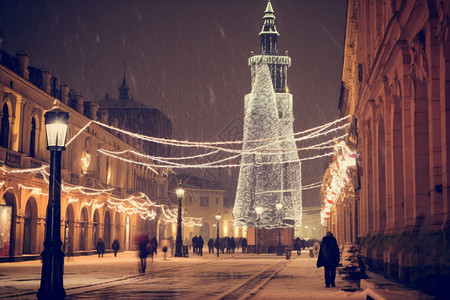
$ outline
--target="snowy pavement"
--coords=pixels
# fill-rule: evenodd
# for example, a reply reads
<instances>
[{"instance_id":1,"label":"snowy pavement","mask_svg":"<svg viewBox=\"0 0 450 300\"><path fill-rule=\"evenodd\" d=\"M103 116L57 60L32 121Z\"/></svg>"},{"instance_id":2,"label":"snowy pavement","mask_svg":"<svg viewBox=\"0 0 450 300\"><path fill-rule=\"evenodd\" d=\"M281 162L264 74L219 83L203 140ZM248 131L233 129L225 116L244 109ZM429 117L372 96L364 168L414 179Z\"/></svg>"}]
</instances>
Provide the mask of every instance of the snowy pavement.
<instances>
[{"instance_id":1,"label":"snowy pavement","mask_svg":"<svg viewBox=\"0 0 450 300\"><path fill-rule=\"evenodd\" d=\"M240 298L259 299L366 299L367 295L364 290L351 291L353 287L337 275L335 288L324 288L323 268L316 268L316 258L310 258L305 250L300 257L294 254L290 260L286 260L284 256L277 256L273 254L221 254L219 258L212 254L205 254L201 257L190 253L189 258L177 258L169 257L165 260L160 252L153 262L149 258L147 274L138 274L138 259L135 252L122 252L116 257L108 253L102 258L95 256L85 256L73 257L65 263L64 286L68 299L236 299ZM41 261L24 262L0 264L0 298L35 299L40 283Z\"/></svg>"}]
</instances>

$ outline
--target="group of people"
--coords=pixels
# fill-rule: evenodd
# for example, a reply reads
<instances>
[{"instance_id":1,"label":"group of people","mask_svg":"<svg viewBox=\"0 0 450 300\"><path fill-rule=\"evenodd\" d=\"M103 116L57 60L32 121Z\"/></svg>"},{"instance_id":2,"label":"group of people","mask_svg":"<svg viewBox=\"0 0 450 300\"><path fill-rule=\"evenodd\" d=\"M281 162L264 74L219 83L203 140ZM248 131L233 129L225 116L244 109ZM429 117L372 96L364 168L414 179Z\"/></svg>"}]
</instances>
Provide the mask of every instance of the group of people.
<instances>
[{"instance_id":1,"label":"group of people","mask_svg":"<svg viewBox=\"0 0 450 300\"><path fill-rule=\"evenodd\" d=\"M236 249L239 250L242 246L242 253L246 253L247 251L247 240L244 238L234 239L234 237L225 237L221 238L216 238L216 240L212 239L212 238L208 241L208 245L209 253L214 253L214 249L216 249L216 251L219 251L224 254L227 253L235 253Z\"/></svg>"},{"instance_id":2,"label":"group of people","mask_svg":"<svg viewBox=\"0 0 450 300\"><path fill-rule=\"evenodd\" d=\"M338 245L336 240L331 232L327 232L321 243L314 242L313 249L317 258L317 268L324 267L325 287L335 287L335 283L336 269L340 261L340 254ZM208 244L209 253L214 253L214 248L223 254L228 253L235 253L235 249L242 248L242 253L247 253L247 241L244 237L236 240L232 237L222 237L224 238L209 239ZM158 242L155 236L150 240L148 235L142 234L135 239L138 246L138 255L140 259L140 265L139 272L145 273L146 267L146 261L149 254L153 261L153 255L157 255ZM201 256L204 244L203 238L200 236L192 238L193 252ZM99 257L103 257L105 250L105 245L101 237L96 244L96 249ZM305 248L306 244L298 238L294 240L294 249L298 252ZM114 252L115 257L121 246L116 238L111 246ZM167 246L162 247L165 255L167 251Z\"/></svg>"},{"instance_id":3,"label":"group of people","mask_svg":"<svg viewBox=\"0 0 450 300\"><path fill-rule=\"evenodd\" d=\"M96 246L97 253L99 257L103 257L103 256L105 252L105 245L102 239L100 238L99 238L97 243ZM118 250L119 252L120 246L119 241L116 239L115 239L112 244L111 247L113 249L115 258L117 255Z\"/></svg>"},{"instance_id":4,"label":"group of people","mask_svg":"<svg viewBox=\"0 0 450 300\"><path fill-rule=\"evenodd\" d=\"M193 253L198 255L201 256L202 256L203 252L204 241L201 235L198 237L196 236L192 238L192 241Z\"/></svg>"}]
</instances>

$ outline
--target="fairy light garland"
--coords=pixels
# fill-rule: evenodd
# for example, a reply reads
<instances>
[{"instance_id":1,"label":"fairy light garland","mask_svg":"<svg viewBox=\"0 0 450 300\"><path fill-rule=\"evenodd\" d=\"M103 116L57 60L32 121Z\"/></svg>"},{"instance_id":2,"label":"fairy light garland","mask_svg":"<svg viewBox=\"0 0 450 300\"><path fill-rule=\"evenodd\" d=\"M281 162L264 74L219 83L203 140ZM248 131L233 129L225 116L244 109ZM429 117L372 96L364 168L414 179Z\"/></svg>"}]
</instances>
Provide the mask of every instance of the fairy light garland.
<instances>
[{"instance_id":1,"label":"fairy light garland","mask_svg":"<svg viewBox=\"0 0 450 300\"><path fill-rule=\"evenodd\" d=\"M159 138L137 134L107 125L100 122L91 120L84 126L65 144L67 148L73 141L93 123L106 128L120 132L138 139L168 145L183 147L193 147L209 149L214 149L205 153L191 156L174 158L146 156L133 150L125 150L119 154L130 153L154 161L158 161L165 165L157 165L153 163L143 163L131 159L120 157L104 149L97 149L101 153L126 162L145 166L157 174L155 167L172 169L177 168L224 168L248 166L253 164L220 164L220 163L238 158L243 154L253 153L266 155L272 151L274 155L290 152L312 150L325 150L331 147L328 141L302 148L277 150L266 149L257 153L258 149L246 150L241 150L219 147L217 145L240 145L244 141L200 142L193 142ZM95 208L107 206L112 209L136 213L145 219L157 217L154 210L149 211L150 207L160 208L163 216L166 221L176 220L176 210L170 210L149 200L147 196L131 197L124 199L117 198L110 196L115 188L103 189L96 189L80 186L70 186L62 183L62 191L68 194L73 192L77 192L89 196L107 195L107 202L99 204L96 199L82 203L89 206L94 204ZM326 129L351 117L347 116L319 126L289 135L268 139L254 140L245 142L270 142L274 144L283 143L286 138L294 136L297 142L309 140L341 130L350 125L349 123L330 129ZM210 162L191 165L171 162L173 161L190 160L215 155L221 151L233 153L237 155ZM48 184L48 165L44 165L38 168L22 169L10 169L1 165L0 169L4 174L41 173ZM348 181L348 177L340 173L333 173L335 178L326 190L329 194L329 199L336 199L339 188ZM331 152L295 160L288 161L284 163L294 163L329 156L335 154ZM183 218L187 224L193 224L193 226L201 226L201 218ZM35 194L47 195L41 189L20 185L20 188L32 190ZM348 148L341 151L344 161L352 157L353 153ZM332 172L349 167L352 163L337 161L337 169ZM79 198L73 198L68 195L69 203L78 202ZM318 185L303 186L303 189L317 188ZM292 190L266 191L267 192L288 192ZM276 162L270 163L259 163L256 165L276 164ZM340 139L346 135L342 135L337 139Z\"/></svg>"},{"instance_id":2,"label":"fairy light garland","mask_svg":"<svg viewBox=\"0 0 450 300\"><path fill-rule=\"evenodd\" d=\"M356 151L351 151L345 143L342 141L335 145L335 150L334 161L329 166L330 177L323 187L324 193L323 208L320 214L321 224L325 226L327 225L327 221L331 213L331 209L346 187L351 185L351 179L348 175L349 168L356 166L356 158L357 154Z\"/></svg>"},{"instance_id":3,"label":"fairy light garland","mask_svg":"<svg viewBox=\"0 0 450 300\"><path fill-rule=\"evenodd\" d=\"M133 133L113 126L107 125L98 121L90 121L85 127L92 122L109 129L117 131L131 136L136 138L141 139L152 142L163 144L176 146L193 147L200 147L211 148L210 146L218 145L241 144L244 142L242 141L233 141L211 142L197 142L183 141L172 139L168 139L152 137L147 136L140 134ZM289 135L268 139L249 140L245 142L266 142L272 140L280 140L284 139L288 137L295 136L315 131L318 132L337 123L341 122L352 116L350 115L344 117L334 121L300 132ZM349 122L339 127L345 127L349 126ZM82 129L85 130L85 128Z\"/></svg>"},{"instance_id":4,"label":"fairy light garland","mask_svg":"<svg viewBox=\"0 0 450 300\"><path fill-rule=\"evenodd\" d=\"M18 186L18 187L23 189L32 190L30 191L34 194L45 196L48 196L48 193L43 193L41 188L31 187L29 187L19 183Z\"/></svg>"}]
</instances>

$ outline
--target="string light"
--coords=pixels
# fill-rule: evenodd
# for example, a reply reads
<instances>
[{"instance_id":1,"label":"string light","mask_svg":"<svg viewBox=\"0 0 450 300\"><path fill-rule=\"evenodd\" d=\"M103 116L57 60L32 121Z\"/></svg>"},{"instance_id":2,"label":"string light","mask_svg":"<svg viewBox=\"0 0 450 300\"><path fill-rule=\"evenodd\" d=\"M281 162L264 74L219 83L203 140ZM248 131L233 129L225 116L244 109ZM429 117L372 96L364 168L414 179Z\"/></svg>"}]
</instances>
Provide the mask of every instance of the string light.
<instances>
[{"instance_id":1,"label":"string light","mask_svg":"<svg viewBox=\"0 0 450 300\"><path fill-rule=\"evenodd\" d=\"M25 189L31 190L33 194L43 195L44 196L48 196L48 193L43 193L41 188L31 187L26 186L19 183L18 186L19 187Z\"/></svg>"},{"instance_id":2,"label":"string light","mask_svg":"<svg viewBox=\"0 0 450 300\"><path fill-rule=\"evenodd\" d=\"M233 141L211 142L197 142L183 141L172 139L168 139L152 137L134 133L102 123L98 121L90 121L83 129L83 130L92 122L109 129L117 131L131 136L136 138L141 139L152 142L169 145L189 147L199 147L212 148L208 146L218 145L237 144L242 144L244 141ZM245 142L266 142L272 140L277 140L284 139L288 137L295 136L303 134L314 131L319 132L326 128L343 121L352 116L350 115L344 117L334 121L300 132L284 136L273 138L267 139L249 140ZM339 127L344 128L349 126L349 122Z\"/></svg>"},{"instance_id":3,"label":"string light","mask_svg":"<svg viewBox=\"0 0 450 300\"><path fill-rule=\"evenodd\" d=\"M348 171L350 167L356 167L356 152L349 149L345 142L341 141L335 145L334 160L328 167L330 177L323 187L324 192L323 207L320 216L322 225L326 226L327 220L331 214L331 209L337 200L344 191L347 186L351 186L351 179L348 175Z\"/></svg>"},{"instance_id":4,"label":"string light","mask_svg":"<svg viewBox=\"0 0 450 300\"><path fill-rule=\"evenodd\" d=\"M219 164L225 161L235 159L244 154L255 154L276 155L289 152L311 150L324 150L331 147L328 141L307 147L290 149L265 149L261 150L257 148L249 150L241 150L218 147L220 145L241 145L244 141L202 142L191 142L151 137L126 131L100 122L91 120L82 128L65 144L67 148L73 141L93 123L106 128L143 140L168 145L183 147L194 147L210 149L215 149L206 153L185 157L173 158L145 156L133 150L126 150L122 153L129 152L137 156L144 157L153 161L160 161L166 165L156 165L152 163L144 163L125 158L109 153L104 149L97 149L101 153L127 162L146 166L155 173L159 174L153 167L173 169L174 168L224 168L250 166L254 164ZM77 192L88 196L109 195L107 202L108 207L138 213L145 218L152 218L157 214L154 210L149 211L150 206L160 208L165 219L170 220L176 218L174 211L166 210L163 205L157 205L146 197L141 196L140 202L135 200L140 198L133 197L122 199L109 196L115 188L103 189L96 189L80 186L72 186L62 183L62 191L66 193ZM294 139L296 141L305 141L329 134L343 129L350 125L349 123L330 129L326 129L351 117L347 116L340 119L309 129L289 135L274 138L245 141L246 143L257 142L270 142L274 144L283 143L287 137L305 135ZM191 160L211 156L221 151L238 154L234 156L206 163L190 165L174 163L170 161ZM49 174L46 170L49 165L44 165L38 168L22 169L10 169L1 165L0 169L4 174L41 173L47 183ZM338 188L348 181L348 177L341 173L336 173L329 189L329 198L334 200ZM343 160L337 160L338 170L352 166L350 158L354 155L350 150L343 148L342 153ZM296 160L286 161L282 163L296 163L332 155L334 153L326 153ZM186 218L186 224L201 225L201 219ZM96 208L103 207L106 203L98 204L96 198L83 204L91 206L93 202ZM27 187L21 184L20 188L29 189L36 193L45 195L40 188ZM70 203L80 200L67 195ZM277 162L258 163L256 165L277 164ZM303 186L303 189L316 188L316 185ZM285 190L282 192L297 191L295 190ZM132 207L124 207L124 203ZM278 191L265 191L269 192L280 192Z\"/></svg>"}]
</instances>

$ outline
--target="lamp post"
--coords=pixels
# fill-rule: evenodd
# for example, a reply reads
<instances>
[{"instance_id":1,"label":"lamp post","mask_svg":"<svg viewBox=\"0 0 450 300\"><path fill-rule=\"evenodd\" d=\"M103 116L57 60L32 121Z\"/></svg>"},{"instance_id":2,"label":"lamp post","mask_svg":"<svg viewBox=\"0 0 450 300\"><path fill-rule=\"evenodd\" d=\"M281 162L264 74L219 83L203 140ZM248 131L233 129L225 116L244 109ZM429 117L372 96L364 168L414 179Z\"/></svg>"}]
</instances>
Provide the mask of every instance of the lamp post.
<instances>
[{"instance_id":1,"label":"lamp post","mask_svg":"<svg viewBox=\"0 0 450 300\"><path fill-rule=\"evenodd\" d=\"M283 204L282 203L278 203L277 202L276 207L278 218L279 223L280 227L282 223L281 220L281 210L283 206ZM278 228L278 246L282 245L281 244L281 228Z\"/></svg>"},{"instance_id":2,"label":"lamp post","mask_svg":"<svg viewBox=\"0 0 450 300\"><path fill-rule=\"evenodd\" d=\"M182 257L182 248L183 244L182 237L182 201L184 194L184 189L180 187L179 186L176 190L176 194L178 199L178 209L177 228L176 245L174 257Z\"/></svg>"},{"instance_id":3,"label":"lamp post","mask_svg":"<svg viewBox=\"0 0 450 300\"><path fill-rule=\"evenodd\" d=\"M257 225L258 226L259 226L260 216L263 213L264 209L264 208L259 206L255 208L255 212L257 213ZM254 230L256 230L258 234L255 233L255 238L257 238L257 254L260 254L260 247L259 230L257 226Z\"/></svg>"},{"instance_id":4,"label":"lamp post","mask_svg":"<svg viewBox=\"0 0 450 300\"><path fill-rule=\"evenodd\" d=\"M219 240L219 224L221 217L220 213L218 212L216 216L215 217L217 221L217 240ZM219 252L220 252L218 248L217 250L217 257L219 257Z\"/></svg>"},{"instance_id":5,"label":"lamp post","mask_svg":"<svg viewBox=\"0 0 450 300\"><path fill-rule=\"evenodd\" d=\"M42 299L64 299L66 295L63 285L63 272L64 254L61 249L62 242L61 239L61 159L62 151L65 150L65 142L68 124L69 113L63 111L58 108L58 102L55 100L55 106L44 114L47 140L47 150L50 150L49 198L46 215L46 224L45 233L44 250L41 254L42 258L42 267L40 287L37 294L37 298Z\"/></svg>"}]
</instances>

